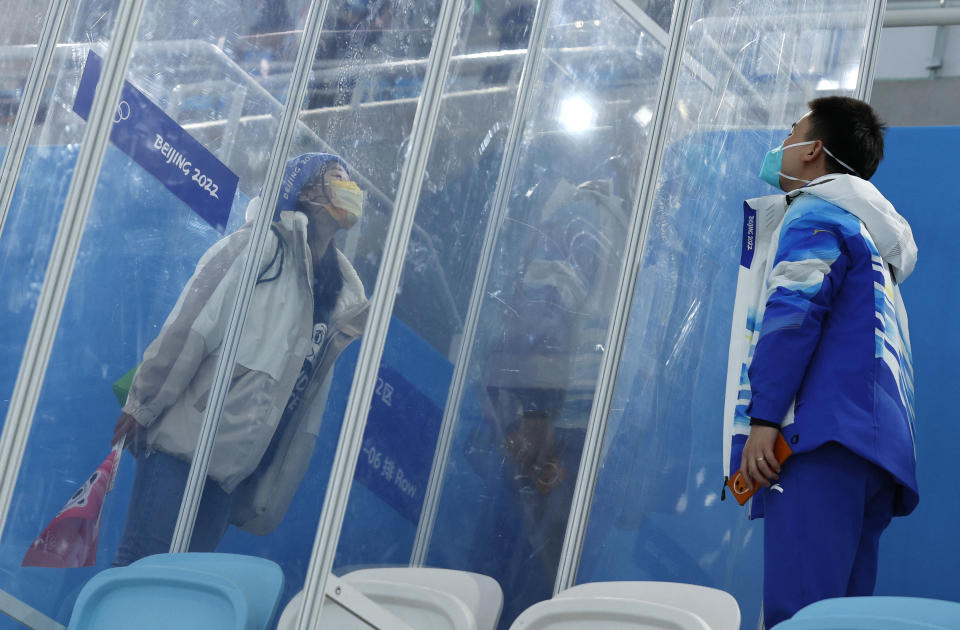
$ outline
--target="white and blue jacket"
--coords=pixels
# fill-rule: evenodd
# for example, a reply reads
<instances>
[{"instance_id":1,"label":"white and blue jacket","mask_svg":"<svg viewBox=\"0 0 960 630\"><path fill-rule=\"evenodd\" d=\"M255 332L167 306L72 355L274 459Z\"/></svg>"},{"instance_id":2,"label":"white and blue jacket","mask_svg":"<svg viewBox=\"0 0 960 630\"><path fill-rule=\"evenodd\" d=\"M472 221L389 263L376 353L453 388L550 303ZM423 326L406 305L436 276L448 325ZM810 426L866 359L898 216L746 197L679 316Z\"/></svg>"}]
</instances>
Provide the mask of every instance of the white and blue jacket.
<instances>
[{"instance_id":1,"label":"white and blue jacket","mask_svg":"<svg viewBox=\"0 0 960 630\"><path fill-rule=\"evenodd\" d=\"M777 423L795 453L808 452L832 440L890 472L900 486L896 515L911 513L918 501L915 442L914 381L907 319L898 286L913 270L918 252L909 225L872 184L855 176L830 174L790 193L750 200L744 204L744 234L728 366L725 412L724 468L727 475L737 472L752 417ZM762 516L763 506L755 499L751 515Z\"/></svg>"}]
</instances>

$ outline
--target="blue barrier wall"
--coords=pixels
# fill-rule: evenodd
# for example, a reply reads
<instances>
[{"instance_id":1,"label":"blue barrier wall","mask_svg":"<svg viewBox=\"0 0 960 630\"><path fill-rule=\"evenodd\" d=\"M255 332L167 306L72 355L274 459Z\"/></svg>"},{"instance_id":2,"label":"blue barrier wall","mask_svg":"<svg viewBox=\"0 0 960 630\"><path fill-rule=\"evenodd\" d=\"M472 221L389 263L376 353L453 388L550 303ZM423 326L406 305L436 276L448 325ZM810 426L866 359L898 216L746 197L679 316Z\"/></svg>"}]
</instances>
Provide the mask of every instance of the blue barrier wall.
<instances>
[{"instance_id":1,"label":"blue barrier wall","mask_svg":"<svg viewBox=\"0 0 960 630\"><path fill-rule=\"evenodd\" d=\"M918 445L920 504L912 516L894 520L881 541L881 558L877 592L881 594L920 596L960 601L960 576L957 572L957 561L960 557L960 540L955 531L960 518L960 497L953 479L955 458L954 446L960 443L960 418L955 401L958 373L954 364L960 355L960 333L953 327L960 313L960 271L952 260L960 230L960 203L956 195L957 165L956 154L960 141L959 127L893 128L887 134L886 157L873 180L911 224L920 249L916 272L902 285L902 294L908 310L917 386Z\"/></svg>"}]
</instances>

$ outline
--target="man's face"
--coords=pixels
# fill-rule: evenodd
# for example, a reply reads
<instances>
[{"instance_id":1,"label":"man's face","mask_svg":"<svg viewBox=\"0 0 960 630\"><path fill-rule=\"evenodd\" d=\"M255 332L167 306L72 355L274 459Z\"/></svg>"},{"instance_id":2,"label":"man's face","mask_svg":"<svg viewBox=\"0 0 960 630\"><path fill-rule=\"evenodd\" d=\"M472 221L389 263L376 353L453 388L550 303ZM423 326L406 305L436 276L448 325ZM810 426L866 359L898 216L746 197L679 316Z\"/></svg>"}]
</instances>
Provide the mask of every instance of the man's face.
<instances>
[{"instance_id":1,"label":"man's face","mask_svg":"<svg viewBox=\"0 0 960 630\"><path fill-rule=\"evenodd\" d=\"M797 177L803 170L802 156L811 150L814 145L804 145L804 146L787 149L782 153L782 172ZM790 134L783 141L782 146L787 147L791 145L810 140L808 136L811 124L810 113L808 113L792 125ZM787 190L796 182L780 177L780 184L782 189Z\"/></svg>"},{"instance_id":2,"label":"man's face","mask_svg":"<svg viewBox=\"0 0 960 630\"><path fill-rule=\"evenodd\" d=\"M335 162L326 168L323 178L323 185L312 182L301 191L301 199L306 202L324 206L324 210L332 217L341 228L348 229L357 223L357 217L342 209L334 206L327 192L329 183L333 181L348 181L349 177L343 166Z\"/></svg>"}]
</instances>

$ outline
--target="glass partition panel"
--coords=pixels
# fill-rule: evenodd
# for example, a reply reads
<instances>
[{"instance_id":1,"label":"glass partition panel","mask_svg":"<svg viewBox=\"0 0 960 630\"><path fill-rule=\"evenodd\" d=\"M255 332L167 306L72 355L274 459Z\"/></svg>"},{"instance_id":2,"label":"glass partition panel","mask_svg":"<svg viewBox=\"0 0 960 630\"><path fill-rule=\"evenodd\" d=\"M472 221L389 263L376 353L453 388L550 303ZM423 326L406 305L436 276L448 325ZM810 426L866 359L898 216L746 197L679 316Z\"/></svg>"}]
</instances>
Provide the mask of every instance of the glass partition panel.
<instances>
[{"instance_id":1,"label":"glass partition panel","mask_svg":"<svg viewBox=\"0 0 960 630\"><path fill-rule=\"evenodd\" d=\"M806 101L825 94L853 94L872 1L749 4L721 0L695 4L656 193L622 361L578 582L644 579L687 582L717 587L732 593L741 605L745 627L754 627L758 615L761 589L761 530L733 500L720 503L725 472L721 464L723 401L727 353L741 241L743 199L776 192L756 176L766 150L780 144L792 123L808 111Z\"/></svg>"},{"instance_id":2,"label":"glass partition panel","mask_svg":"<svg viewBox=\"0 0 960 630\"><path fill-rule=\"evenodd\" d=\"M179 299L186 285L213 293L228 314L236 286L215 279L226 258L203 253L227 251L242 260L242 251L225 247L244 223L248 202L260 192L283 105L234 58L229 43L271 25L257 23L256 12L238 2L148 2L140 27L71 282L0 549L0 588L64 624L80 588L95 572L143 553L167 550L162 543L148 544L136 536L120 543L132 497L157 509L151 514L130 517L132 532L174 523L184 486L150 487L135 475L134 457L123 454L114 491L107 495L99 525L99 546L89 544L95 517L76 539L58 538L45 529L62 508L95 506L104 490L93 474L111 452L110 443L129 383L121 379L146 357L176 357L166 375L156 362L126 410L152 429L141 429L126 445L143 459L154 462L155 483L185 476L186 461L162 454L158 418L202 408L207 396L190 377L189 367L199 351L215 351L216 326L208 320L212 311L189 311L197 300ZM79 1L70 8L42 109L46 113L36 121L0 249L3 345L0 377L4 413L33 314L100 71L109 48L116 2ZM271 55L280 62L291 62L297 46L268 52L255 37L251 54ZM188 435L167 431L187 454L194 448ZM298 16L305 3L286 3ZM162 330L183 333L180 338L159 334ZM51 566L85 566L71 571Z\"/></svg>"},{"instance_id":3,"label":"glass partition panel","mask_svg":"<svg viewBox=\"0 0 960 630\"><path fill-rule=\"evenodd\" d=\"M551 594L619 269L626 228L635 204L635 187L648 138L672 4L652 1L643 12L634 3L600 2L556 2L547 16L548 29L538 73L529 77L533 90L520 142L516 171L508 174L505 219L493 235L493 260L476 297L469 295L476 273L485 216L493 213L491 191L505 182L492 181L499 164L481 151L508 130L492 126L486 134L463 138L464 123L448 114L437 134L451 136L456 146L435 145L434 161L443 160L429 171L417 221L439 250L457 314L464 312L471 299L480 299L479 322L474 338L459 339L460 322L441 305L404 315L401 294L396 317L412 317L409 327L433 347L438 359L427 361L431 353L410 351L399 328L393 336L403 380L431 383L441 409L454 366L441 360L444 353L453 361L461 343L473 344L463 400L445 402L460 405L433 535L425 564L487 574L499 582L507 597L500 627L507 627L522 609ZM382 464L403 455L421 467L430 465L439 422L439 409L427 413L410 406L411 429L378 443L368 432L367 454L381 457L380 477L390 479ZM439 302L439 289L428 274L425 253L412 249L404 290ZM380 534L401 561L411 542L412 528L407 524ZM471 173L468 188L449 175L461 168ZM423 484L403 485L417 501ZM423 450L418 462L406 453ZM350 499L359 506L362 488ZM391 485L376 478L374 487Z\"/></svg>"},{"instance_id":4,"label":"glass partition panel","mask_svg":"<svg viewBox=\"0 0 960 630\"><path fill-rule=\"evenodd\" d=\"M37 49L37 45L49 1L36 2L31 0L13 0L4 7L5 18L0 25L0 158L2 158L22 96L22 92L29 70Z\"/></svg>"},{"instance_id":5,"label":"glass partition panel","mask_svg":"<svg viewBox=\"0 0 960 630\"><path fill-rule=\"evenodd\" d=\"M371 407L335 563L338 572L360 565L397 565L409 562L429 480L434 450L471 296L471 289L496 188L496 180L506 141L536 4L507 0L472 7L461 15L451 66L442 97L438 123L432 144L402 278L378 376L378 386Z\"/></svg>"},{"instance_id":6,"label":"glass partition panel","mask_svg":"<svg viewBox=\"0 0 960 630\"><path fill-rule=\"evenodd\" d=\"M395 212L395 201L427 69L427 59L438 22L440 1L399 0L386 2L348 3L331 2L325 21L276 206L268 209L253 205L248 213L270 211L272 220L247 317L208 475L222 482L205 492L193 538L217 525L204 512L220 496L229 503L230 526L216 550L265 557L280 563L286 577L281 611L303 585L350 391L369 306L384 252L387 229ZM378 387L378 403L395 413L401 392L393 393L386 383ZM362 523L380 535L385 514L373 506ZM439 286L437 265L431 262L430 279ZM447 305L436 298L422 309ZM423 341L418 349L433 350Z\"/></svg>"}]
</instances>

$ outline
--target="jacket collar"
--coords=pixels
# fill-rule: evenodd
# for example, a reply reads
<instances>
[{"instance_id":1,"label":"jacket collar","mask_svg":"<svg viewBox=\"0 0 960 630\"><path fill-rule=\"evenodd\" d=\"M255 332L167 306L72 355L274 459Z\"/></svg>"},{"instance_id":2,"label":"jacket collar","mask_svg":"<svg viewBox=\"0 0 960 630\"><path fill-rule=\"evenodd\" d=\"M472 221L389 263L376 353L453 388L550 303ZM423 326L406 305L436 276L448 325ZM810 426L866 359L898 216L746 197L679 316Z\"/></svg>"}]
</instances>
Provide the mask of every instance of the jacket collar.
<instances>
[{"instance_id":1,"label":"jacket collar","mask_svg":"<svg viewBox=\"0 0 960 630\"><path fill-rule=\"evenodd\" d=\"M918 249L909 224L895 209L893 205L870 182L849 174L829 174L816 179L802 188L787 195L809 194L841 208L859 218L870 234L883 260L892 267L896 282L900 283L911 274L917 261Z\"/></svg>"}]
</instances>

